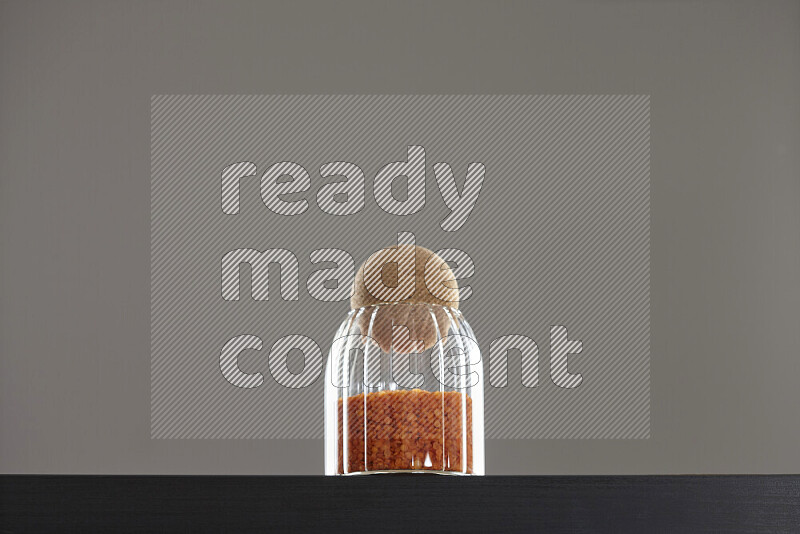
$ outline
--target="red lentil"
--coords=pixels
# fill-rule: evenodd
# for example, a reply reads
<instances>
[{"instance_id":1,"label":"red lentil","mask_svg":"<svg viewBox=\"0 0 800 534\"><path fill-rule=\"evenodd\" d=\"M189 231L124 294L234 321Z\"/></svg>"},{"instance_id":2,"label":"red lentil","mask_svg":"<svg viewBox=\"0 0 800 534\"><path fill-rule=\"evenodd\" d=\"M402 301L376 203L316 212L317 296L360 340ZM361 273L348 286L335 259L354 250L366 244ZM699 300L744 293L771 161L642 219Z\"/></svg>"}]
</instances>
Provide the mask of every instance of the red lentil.
<instances>
[{"instance_id":1,"label":"red lentil","mask_svg":"<svg viewBox=\"0 0 800 534\"><path fill-rule=\"evenodd\" d=\"M385 391L372 393L356 395L347 398L347 470L343 470L343 398L338 400L338 473L386 470L428 470L472 473L473 464L472 419L472 399L461 392L429 392L416 390ZM464 415L466 415L466 451L464 447ZM466 471L462 463L466 457Z\"/></svg>"}]
</instances>

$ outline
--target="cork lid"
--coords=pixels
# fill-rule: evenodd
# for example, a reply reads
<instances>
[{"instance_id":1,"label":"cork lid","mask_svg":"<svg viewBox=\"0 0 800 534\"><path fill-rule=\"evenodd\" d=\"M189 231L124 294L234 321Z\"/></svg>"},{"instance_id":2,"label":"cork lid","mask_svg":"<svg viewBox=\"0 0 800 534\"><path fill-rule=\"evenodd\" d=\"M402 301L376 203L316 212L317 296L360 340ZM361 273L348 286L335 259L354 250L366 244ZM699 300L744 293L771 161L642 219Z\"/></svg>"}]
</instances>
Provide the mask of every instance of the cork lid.
<instances>
[{"instance_id":1,"label":"cork lid","mask_svg":"<svg viewBox=\"0 0 800 534\"><path fill-rule=\"evenodd\" d=\"M353 291L350 303L352 309L385 304L428 304L444 306L457 309L459 304L459 292L454 273L443 259L429 249L417 245L402 244L385 248L371 255L360 267L355 275Z\"/></svg>"},{"instance_id":2,"label":"cork lid","mask_svg":"<svg viewBox=\"0 0 800 534\"><path fill-rule=\"evenodd\" d=\"M438 340L445 338L451 325L451 314L442 307L457 309L459 304L459 292L454 273L443 259L428 249L414 245L402 244L380 250L371 256L357 271L350 305L353 310L362 309L356 318L362 333L374 340L384 352L409 353L419 353L434 346Z\"/></svg>"}]
</instances>

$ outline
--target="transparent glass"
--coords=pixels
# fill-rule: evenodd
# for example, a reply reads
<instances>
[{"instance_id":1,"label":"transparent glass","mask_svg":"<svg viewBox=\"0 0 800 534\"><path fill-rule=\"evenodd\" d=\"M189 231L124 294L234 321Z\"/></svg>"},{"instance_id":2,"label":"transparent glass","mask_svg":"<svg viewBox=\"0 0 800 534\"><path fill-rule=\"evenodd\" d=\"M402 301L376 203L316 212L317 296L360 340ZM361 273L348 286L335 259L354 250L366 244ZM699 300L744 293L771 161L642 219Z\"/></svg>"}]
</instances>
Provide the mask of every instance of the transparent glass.
<instances>
[{"instance_id":1,"label":"transparent glass","mask_svg":"<svg viewBox=\"0 0 800 534\"><path fill-rule=\"evenodd\" d=\"M484 373L480 352L473 332L459 311L448 307L424 304L389 304L362 308L350 312L335 335L326 366L325 403L325 468L327 476L376 473L433 473L459 475L484 475Z\"/></svg>"}]
</instances>

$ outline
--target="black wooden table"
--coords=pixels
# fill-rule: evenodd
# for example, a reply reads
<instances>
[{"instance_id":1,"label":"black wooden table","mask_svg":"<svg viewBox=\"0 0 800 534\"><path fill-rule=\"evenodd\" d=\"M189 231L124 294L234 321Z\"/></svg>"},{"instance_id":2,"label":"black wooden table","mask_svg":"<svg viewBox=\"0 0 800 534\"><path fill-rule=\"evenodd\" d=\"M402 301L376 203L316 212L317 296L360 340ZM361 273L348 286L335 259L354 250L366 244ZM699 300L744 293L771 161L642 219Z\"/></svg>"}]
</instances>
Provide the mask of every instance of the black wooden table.
<instances>
[{"instance_id":1,"label":"black wooden table","mask_svg":"<svg viewBox=\"0 0 800 534\"><path fill-rule=\"evenodd\" d=\"M88 532L332 532L638 532L800 532L800 476L626 476L458 477L393 475L337 478L318 477L100 476L5 476L0 478L0 533L63 531Z\"/></svg>"}]
</instances>

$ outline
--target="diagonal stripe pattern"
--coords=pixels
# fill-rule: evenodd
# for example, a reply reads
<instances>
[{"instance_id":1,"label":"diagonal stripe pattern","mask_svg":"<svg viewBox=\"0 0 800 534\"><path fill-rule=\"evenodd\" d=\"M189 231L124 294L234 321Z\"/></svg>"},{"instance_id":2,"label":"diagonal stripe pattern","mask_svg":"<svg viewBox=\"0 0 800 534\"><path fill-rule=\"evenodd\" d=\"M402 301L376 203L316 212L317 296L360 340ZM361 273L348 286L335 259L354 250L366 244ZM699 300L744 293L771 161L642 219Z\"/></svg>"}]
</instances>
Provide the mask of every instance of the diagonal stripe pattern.
<instances>
[{"instance_id":1,"label":"diagonal stripe pattern","mask_svg":"<svg viewBox=\"0 0 800 534\"><path fill-rule=\"evenodd\" d=\"M359 264L377 250L396 243L398 232L414 232L417 244L433 249L462 249L474 262L475 272L468 280L474 295L460 305L482 349L487 377L509 375L506 388L486 387L485 429L488 439L595 439L646 438L650 435L650 98L645 95L427 95L220 96L162 95L151 99L151 436L157 438L320 439L323 433L322 377L305 387L294 387L319 371L319 358L308 337L325 354L348 310L342 285L324 300L309 293L309 280L319 285L318 262L343 260L345 255L314 252L339 247ZM495 375L488 362L490 342L507 335L524 336L538 344L538 383L512 350ZM551 328L562 324L557 343L581 340L582 351L567 358L567 375L582 375L580 386L570 389L553 384L551 364ZM424 157L425 185L397 195L388 179L395 170L416 174ZM300 375L286 371L289 351L299 342L310 352ZM235 387L224 375L235 371L264 378L259 387ZM470 213L450 209L462 198L477 200ZM237 362L225 357L223 347L236 336ZM479 192L464 188L467 172L483 184ZM432 168L447 163L453 175L441 166L442 190ZM260 258L279 258L258 266ZM354 268L345 260L341 272Z\"/></svg>"}]
</instances>

